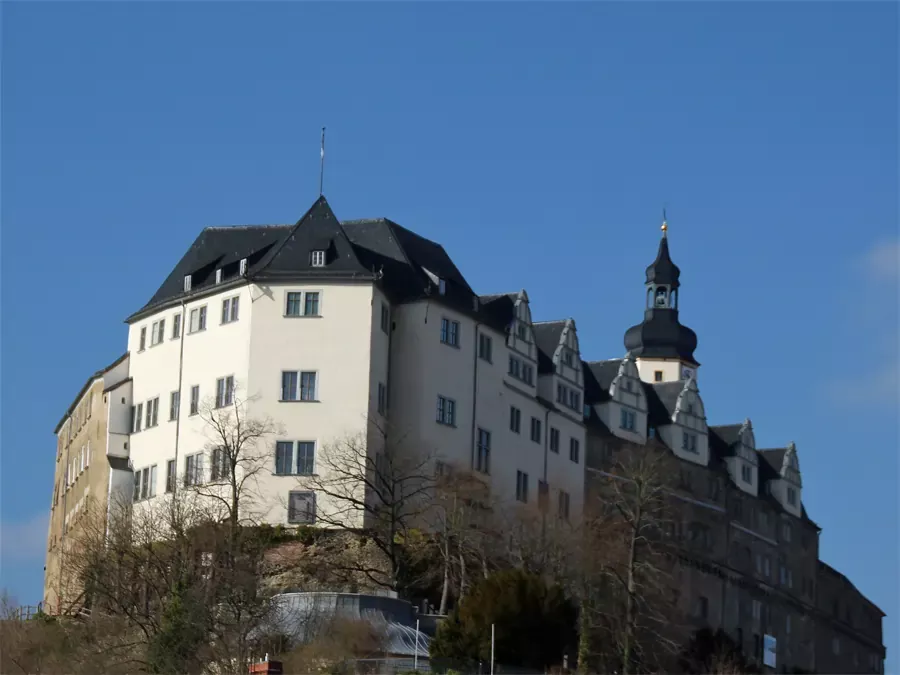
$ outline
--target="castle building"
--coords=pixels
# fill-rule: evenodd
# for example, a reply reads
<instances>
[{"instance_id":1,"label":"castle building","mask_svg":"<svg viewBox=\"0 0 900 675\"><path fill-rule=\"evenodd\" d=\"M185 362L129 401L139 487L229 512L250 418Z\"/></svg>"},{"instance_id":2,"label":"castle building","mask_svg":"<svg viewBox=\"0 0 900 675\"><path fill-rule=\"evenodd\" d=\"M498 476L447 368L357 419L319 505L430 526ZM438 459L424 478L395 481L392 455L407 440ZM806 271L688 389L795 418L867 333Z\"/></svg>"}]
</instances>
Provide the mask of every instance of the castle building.
<instances>
[{"instance_id":1,"label":"castle building","mask_svg":"<svg viewBox=\"0 0 900 675\"><path fill-rule=\"evenodd\" d=\"M656 260L647 268L644 320L625 332L625 357L601 362L583 359L574 318L535 322L526 290L482 296L474 291L443 248L387 219L339 221L322 196L295 225L205 228L151 298L127 319L127 385L114 399L129 408L126 455L111 441L105 446L108 458L128 458L134 503L150 502L169 492L206 481L218 465L201 412L242 402L248 416L275 420L279 428L266 449L266 469L257 476L262 499L257 518L273 524L315 524L322 497L303 487L303 476L316 473L322 450L344 438L359 437L377 448L372 428L389 426L417 448L484 476L496 503L545 505L559 518L578 520L591 482L618 451L651 443L666 448L682 467L679 494L689 509L677 536L684 540L685 564L680 567L680 602L699 625L724 628L771 670L799 669L820 672L882 672L881 613L843 577L818 561L818 528L804 510L798 450L792 443L776 449L757 449L751 421L710 427L698 384L697 335L679 320L680 271L671 258L665 225ZM833 607L821 605L821 591L838 599Z\"/></svg>"}]
</instances>

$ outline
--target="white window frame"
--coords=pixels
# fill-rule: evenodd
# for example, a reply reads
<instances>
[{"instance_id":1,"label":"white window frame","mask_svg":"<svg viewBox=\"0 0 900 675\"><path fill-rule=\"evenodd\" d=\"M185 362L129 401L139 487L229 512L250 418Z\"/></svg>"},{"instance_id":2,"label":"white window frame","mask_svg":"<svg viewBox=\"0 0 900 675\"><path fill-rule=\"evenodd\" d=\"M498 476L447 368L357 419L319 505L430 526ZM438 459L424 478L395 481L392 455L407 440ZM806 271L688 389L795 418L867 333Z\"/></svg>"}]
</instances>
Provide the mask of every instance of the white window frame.
<instances>
[{"instance_id":1,"label":"white window frame","mask_svg":"<svg viewBox=\"0 0 900 675\"><path fill-rule=\"evenodd\" d=\"M146 345L147 329L145 325L140 328L139 339L139 347L138 351L141 352L146 349Z\"/></svg>"},{"instance_id":2,"label":"white window frame","mask_svg":"<svg viewBox=\"0 0 900 675\"><path fill-rule=\"evenodd\" d=\"M282 371L280 396L279 401L284 402L319 402L319 386L318 371L311 370L303 371ZM285 375L294 375L295 382L292 386L291 397L286 399ZM307 380L311 376L313 383L312 393L304 396L304 391L309 391L304 389L304 383L305 375Z\"/></svg>"},{"instance_id":3,"label":"white window frame","mask_svg":"<svg viewBox=\"0 0 900 675\"><path fill-rule=\"evenodd\" d=\"M183 313L178 313L173 316L172 332L171 339L180 339L182 330Z\"/></svg>"},{"instance_id":4,"label":"white window frame","mask_svg":"<svg viewBox=\"0 0 900 675\"><path fill-rule=\"evenodd\" d=\"M152 323L151 328L151 341L150 346L153 347L163 342L165 337L165 317Z\"/></svg>"},{"instance_id":5,"label":"white window frame","mask_svg":"<svg viewBox=\"0 0 900 675\"><path fill-rule=\"evenodd\" d=\"M326 250L313 250L310 254L310 263L312 267L324 267L326 259Z\"/></svg>"},{"instance_id":6,"label":"white window frame","mask_svg":"<svg viewBox=\"0 0 900 675\"><path fill-rule=\"evenodd\" d=\"M489 363L492 363L492 337L484 332L479 332L479 358Z\"/></svg>"},{"instance_id":7,"label":"white window frame","mask_svg":"<svg viewBox=\"0 0 900 675\"><path fill-rule=\"evenodd\" d=\"M228 298L223 299L222 304L221 325L237 322L239 319L240 296L236 295Z\"/></svg>"},{"instance_id":8,"label":"white window frame","mask_svg":"<svg viewBox=\"0 0 900 675\"><path fill-rule=\"evenodd\" d=\"M459 348L460 334L460 322L446 317L442 317L440 327L440 342L448 346Z\"/></svg>"},{"instance_id":9,"label":"white window frame","mask_svg":"<svg viewBox=\"0 0 900 675\"><path fill-rule=\"evenodd\" d=\"M205 481L204 468L204 452L197 452L185 456L185 461L184 484L187 487L203 485Z\"/></svg>"},{"instance_id":10,"label":"white window frame","mask_svg":"<svg viewBox=\"0 0 900 675\"><path fill-rule=\"evenodd\" d=\"M437 399L436 418L436 422L445 426L456 427L456 401L448 397L438 394Z\"/></svg>"},{"instance_id":11,"label":"white window frame","mask_svg":"<svg viewBox=\"0 0 900 675\"><path fill-rule=\"evenodd\" d=\"M233 374L216 379L216 390L215 406L217 409L229 406L234 403L235 383Z\"/></svg>"},{"instance_id":12,"label":"white window frame","mask_svg":"<svg viewBox=\"0 0 900 675\"><path fill-rule=\"evenodd\" d=\"M287 520L289 524L304 525L313 525L316 521L316 493L311 491L297 490L289 491L287 509ZM297 517L294 508L293 499L294 495L302 495L307 499L306 504L306 518Z\"/></svg>"},{"instance_id":13,"label":"white window frame","mask_svg":"<svg viewBox=\"0 0 900 675\"><path fill-rule=\"evenodd\" d=\"M205 331L207 324L207 304L191 309L189 313L189 327L188 334L193 334ZM197 319L195 323L195 315Z\"/></svg>"},{"instance_id":14,"label":"white window frame","mask_svg":"<svg viewBox=\"0 0 900 675\"><path fill-rule=\"evenodd\" d=\"M200 401L200 389L199 385L191 385L190 389L189 416L198 415L201 402Z\"/></svg>"},{"instance_id":15,"label":"white window frame","mask_svg":"<svg viewBox=\"0 0 900 675\"><path fill-rule=\"evenodd\" d=\"M170 393L170 414L169 421L174 421L178 418L180 411L180 391L177 390Z\"/></svg>"},{"instance_id":16,"label":"white window frame","mask_svg":"<svg viewBox=\"0 0 900 675\"><path fill-rule=\"evenodd\" d=\"M319 290L309 290L303 292L302 305L302 316L307 317L318 317L322 316L322 301L323 293ZM309 312L308 309L309 298L310 294L316 295L315 312Z\"/></svg>"},{"instance_id":17,"label":"white window frame","mask_svg":"<svg viewBox=\"0 0 900 675\"><path fill-rule=\"evenodd\" d=\"M752 484L752 467L748 465L741 463L741 480L745 483Z\"/></svg>"}]
</instances>

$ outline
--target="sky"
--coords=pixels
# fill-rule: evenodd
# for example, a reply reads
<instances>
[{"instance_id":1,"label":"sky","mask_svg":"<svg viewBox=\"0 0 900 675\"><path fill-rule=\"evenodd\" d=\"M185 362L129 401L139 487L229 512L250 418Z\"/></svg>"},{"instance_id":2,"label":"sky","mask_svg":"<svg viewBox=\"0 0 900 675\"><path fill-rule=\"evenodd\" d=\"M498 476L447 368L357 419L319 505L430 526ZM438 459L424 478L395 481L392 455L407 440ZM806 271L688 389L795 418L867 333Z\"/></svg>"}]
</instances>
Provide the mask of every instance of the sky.
<instances>
[{"instance_id":1,"label":"sky","mask_svg":"<svg viewBox=\"0 0 900 675\"><path fill-rule=\"evenodd\" d=\"M900 649L898 562L898 369L898 257L898 6L894 3L194 3L4 3L0 4L0 275L0 445L0 584L23 604L40 600L56 445L53 429L89 375L126 350L125 317L146 302L204 226L295 222L318 196L320 132L327 125L325 193L339 219L385 216L444 245L474 289L483 294L527 289L536 321L575 317L584 359L621 358L625 330L642 319L644 269L655 257L662 207L667 208L671 254L682 270L681 320L698 333L699 384L710 424L752 420L759 448L797 443L807 512L823 528L820 554L888 614L884 627L890 670Z\"/></svg>"}]
</instances>

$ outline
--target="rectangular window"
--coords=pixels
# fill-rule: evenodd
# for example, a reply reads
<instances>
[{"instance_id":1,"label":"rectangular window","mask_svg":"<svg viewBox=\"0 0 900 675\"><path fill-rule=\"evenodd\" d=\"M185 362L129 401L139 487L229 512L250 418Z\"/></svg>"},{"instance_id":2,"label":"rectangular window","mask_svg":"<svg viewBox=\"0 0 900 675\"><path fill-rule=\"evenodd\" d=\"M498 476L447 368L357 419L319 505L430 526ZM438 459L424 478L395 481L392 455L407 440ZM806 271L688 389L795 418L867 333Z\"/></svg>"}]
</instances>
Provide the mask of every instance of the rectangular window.
<instances>
[{"instance_id":1,"label":"rectangular window","mask_svg":"<svg viewBox=\"0 0 900 675\"><path fill-rule=\"evenodd\" d=\"M145 326L140 329L139 347L139 351L144 351L146 347L146 334L147 330Z\"/></svg>"},{"instance_id":2,"label":"rectangular window","mask_svg":"<svg viewBox=\"0 0 900 675\"><path fill-rule=\"evenodd\" d=\"M796 507L797 499L796 490L791 487L787 487L787 499L789 504Z\"/></svg>"},{"instance_id":3,"label":"rectangular window","mask_svg":"<svg viewBox=\"0 0 900 675\"><path fill-rule=\"evenodd\" d=\"M288 292L287 296L285 316L302 316L302 307L301 302L302 296L302 292Z\"/></svg>"},{"instance_id":4,"label":"rectangular window","mask_svg":"<svg viewBox=\"0 0 900 675\"><path fill-rule=\"evenodd\" d=\"M316 515L315 497L315 493L311 492L290 491L289 495L288 506L288 522L291 524L314 524Z\"/></svg>"},{"instance_id":5,"label":"rectangular window","mask_svg":"<svg viewBox=\"0 0 900 675\"><path fill-rule=\"evenodd\" d=\"M476 463L475 470L485 474L490 474L491 433L479 427L478 432L478 436L476 458Z\"/></svg>"},{"instance_id":6,"label":"rectangular window","mask_svg":"<svg viewBox=\"0 0 900 675\"><path fill-rule=\"evenodd\" d=\"M510 406L510 430L516 433L520 433L521 421L521 410L514 406Z\"/></svg>"},{"instance_id":7,"label":"rectangular window","mask_svg":"<svg viewBox=\"0 0 900 675\"><path fill-rule=\"evenodd\" d=\"M437 413L436 422L450 426L455 426L455 401L439 395L437 398Z\"/></svg>"},{"instance_id":8,"label":"rectangular window","mask_svg":"<svg viewBox=\"0 0 900 675\"><path fill-rule=\"evenodd\" d=\"M174 391L170 393L170 412L169 421L173 421L177 419L179 411L180 403L180 391Z\"/></svg>"},{"instance_id":9,"label":"rectangular window","mask_svg":"<svg viewBox=\"0 0 900 675\"><path fill-rule=\"evenodd\" d=\"M239 304L239 297L234 297L223 300L222 307L221 323L224 324L234 322L238 320Z\"/></svg>"},{"instance_id":10,"label":"rectangular window","mask_svg":"<svg viewBox=\"0 0 900 675\"><path fill-rule=\"evenodd\" d=\"M228 376L223 378L219 378L216 383L216 408L220 408L231 405L233 403L234 393L234 380L233 376Z\"/></svg>"},{"instance_id":11,"label":"rectangular window","mask_svg":"<svg viewBox=\"0 0 900 675\"><path fill-rule=\"evenodd\" d=\"M580 444L578 439L572 438L570 440L570 460L576 463L580 462L579 461L580 449Z\"/></svg>"},{"instance_id":12,"label":"rectangular window","mask_svg":"<svg viewBox=\"0 0 900 675\"><path fill-rule=\"evenodd\" d=\"M173 493L175 489L176 475L176 464L175 460L167 460L167 467L166 480L165 493Z\"/></svg>"},{"instance_id":13,"label":"rectangular window","mask_svg":"<svg viewBox=\"0 0 900 675\"><path fill-rule=\"evenodd\" d=\"M325 250L315 250L311 252L311 267L325 267Z\"/></svg>"},{"instance_id":14,"label":"rectangular window","mask_svg":"<svg viewBox=\"0 0 900 675\"><path fill-rule=\"evenodd\" d=\"M181 330L182 314L178 314L174 315L173 320L172 339L176 339L181 337Z\"/></svg>"},{"instance_id":15,"label":"rectangular window","mask_svg":"<svg viewBox=\"0 0 900 675\"><path fill-rule=\"evenodd\" d=\"M663 380L663 371L658 371L658 370L654 372L654 381L657 382L662 382Z\"/></svg>"},{"instance_id":16,"label":"rectangular window","mask_svg":"<svg viewBox=\"0 0 900 675\"><path fill-rule=\"evenodd\" d=\"M319 292L306 292L304 299L304 316L319 316Z\"/></svg>"},{"instance_id":17,"label":"rectangular window","mask_svg":"<svg viewBox=\"0 0 900 675\"><path fill-rule=\"evenodd\" d=\"M386 304L383 301L381 304L381 310L380 323L381 329L385 334L389 334L389 330L390 316L389 310Z\"/></svg>"},{"instance_id":18,"label":"rectangular window","mask_svg":"<svg viewBox=\"0 0 900 675\"><path fill-rule=\"evenodd\" d=\"M541 420L532 416L531 421L531 440L540 444L541 440Z\"/></svg>"},{"instance_id":19,"label":"rectangular window","mask_svg":"<svg viewBox=\"0 0 900 675\"><path fill-rule=\"evenodd\" d=\"M682 449L689 452L693 453L697 453L697 435L686 432L683 432L682 445Z\"/></svg>"},{"instance_id":20,"label":"rectangular window","mask_svg":"<svg viewBox=\"0 0 900 675\"><path fill-rule=\"evenodd\" d=\"M383 383L378 383L377 398L377 409L379 414L385 415L386 411L387 396L386 387Z\"/></svg>"},{"instance_id":21,"label":"rectangular window","mask_svg":"<svg viewBox=\"0 0 900 675\"><path fill-rule=\"evenodd\" d=\"M790 523L782 523L782 539L786 542L791 542L792 538L792 529Z\"/></svg>"},{"instance_id":22,"label":"rectangular window","mask_svg":"<svg viewBox=\"0 0 900 675\"><path fill-rule=\"evenodd\" d=\"M550 451L555 453L559 453L560 447L560 434L558 429L551 427L550 430L550 440L549 438Z\"/></svg>"},{"instance_id":23,"label":"rectangular window","mask_svg":"<svg viewBox=\"0 0 900 675\"><path fill-rule=\"evenodd\" d=\"M140 431L142 422L143 412L143 405L144 404L140 403L136 406L132 406L132 433L136 433Z\"/></svg>"},{"instance_id":24,"label":"rectangular window","mask_svg":"<svg viewBox=\"0 0 900 675\"><path fill-rule=\"evenodd\" d=\"M441 342L450 346L458 347L459 341L459 322L443 318L441 319L441 333L440 338Z\"/></svg>"},{"instance_id":25,"label":"rectangular window","mask_svg":"<svg viewBox=\"0 0 900 675\"><path fill-rule=\"evenodd\" d=\"M763 559L763 573L766 578L769 578L771 573L771 562L769 557L765 556Z\"/></svg>"},{"instance_id":26,"label":"rectangular window","mask_svg":"<svg viewBox=\"0 0 900 675\"><path fill-rule=\"evenodd\" d=\"M294 445L292 441L276 441L275 464L275 473L279 475L286 475L292 473L293 460L293 447Z\"/></svg>"},{"instance_id":27,"label":"rectangular window","mask_svg":"<svg viewBox=\"0 0 900 675\"><path fill-rule=\"evenodd\" d=\"M153 346L163 342L164 338L165 324L165 320L163 319L152 323L151 329L151 346Z\"/></svg>"},{"instance_id":28,"label":"rectangular window","mask_svg":"<svg viewBox=\"0 0 900 675\"><path fill-rule=\"evenodd\" d=\"M532 366L523 362L522 367L522 380L529 385L533 385L534 381L534 370Z\"/></svg>"},{"instance_id":29,"label":"rectangular window","mask_svg":"<svg viewBox=\"0 0 900 675\"><path fill-rule=\"evenodd\" d=\"M154 497L156 493L156 475L157 467L154 465L134 472L134 501L137 501Z\"/></svg>"},{"instance_id":30,"label":"rectangular window","mask_svg":"<svg viewBox=\"0 0 900 675\"><path fill-rule=\"evenodd\" d=\"M159 397L152 399L147 402L147 408L146 427L148 428L157 426L158 422L158 413Z\"/></svg>"},{"instance_id":31,"label":"rectangular window","mask_svg":"<svg viewBox=\"0 0 900 675\"><path fill-rule=\"evenodd\" d=\"M581 400L580 393L574 390L570 389L569 394L569 401L568 403L569 407L576 411L581 411Z\"/></svg>"},{"instance_id":32,"label":"rectangular window","mask_svg":"<svg viewBox=\"0 0 900 675\"><path fill-rule=\"evenodd\" d=\"M748 465L741 465L741 477L742 481L748 484L752 484L752 467Z\"/></svg>"},{"instance_id":33,"label":"rectangular window","mask_svg":"<svg viewBox=\"0 0 900 675\"><path fill-rule=\"evenodd\" d=\"M184 480L186 486L194 486L202 484L203 480L203 454L201 453L185 456L185 475Z\"/></svg>"},{"instance_id":34,"label":"rectangular window","mask_svg":"<svg viewBox=\"0 0 900 675\"><path fill-rule=\"evenodd\" d=\"M567 492L560 490L559 495L559 514L560 518L564 520L568 520L569 516L570 504L570 496Z\"/></svg>"},{"instance_id":35,"label":"rectangular window","mask_svg":"<svg viewBox=\"0 0 900 675\"><path fill-rule=\"evenodd\" d=\"M557 384L557 394L556 401L561 404L567 400L567 388L561 384Z\"/></svg>"},{"instance_id":36,"label":"rectangular window","mask_svg":"<svg viewBox=\"0 0 900 675\"><path fill-rule=\"evenodd\" d=\"M190 407L189 414L194 415L198 414L199 410L199 400L200 398L199 385L195 385L191 387L190 394Z\"/></svg>"},{"instance_id":37,"label":"rectangular window","mask_svg":"<svg viewBox=\"0 0 900 675\"><path fill-rule=\"evenodd\" d=\"M566 365L572 368L574 360L573 353L570 349L564 348L562 354L562 362Z\"/></svg>"},{"instance_id":38,"label":"rectangular window","mask_svg":"<svg viewBox=\"0 0 900 675\"><path fill-rule=\"evenodd\" d=\"M211 481L226 480L230 475L230 461L229 454L225 447L217 447L212 449L211 476Z\"/></svg>"},{"instance_id":39,"label":"rectangular window","mask_svg":"<svg viewBox=\"0 0 900 675\"><path fill-rule=\"evenodd\" d=\"M636 416L634 412L630 411L623 407L620 410L620 427L625 430L634 431L636 426Z\"/></svg>"},{"instance_id":40,"label":"rectangular window","mask_svg":"<svg viewBox=\"0 0 900 675\"><path fill-rule=\"evenodd\" d=\"M300 401L317 401L317 372L305 371L300 373Z\"/></svg>"},{"instance_id":41,"label":"rectangular window","mask_svg":"<svg viewBox=\"0 0 900 675\"><path fill-rule=\"evenodd\" d=\"M189 333L194 333L202 331L206 329L206 315L207 309L205 305L191 310L189 317Z\"/></svg>"},{"instance_id":42,"label":"rectangular window","mask_svg":"<svg viewBox=\"0 0 900 675\"><path fill-rule=\"evenodd\" d=\"M492 362L492 337L484 333L479 333L479 357L488 362Z\"/></svg>"},{"instance_id":43,"label":"rectangular window","mask_svg":"<svg viewBox=\"0 0 900 675\"><path fill-rule=\"evenodd\" d=\"M518 379L521 379L521 362L516 358L510 355L509 360L509 367L508 374Z\"/></svg>"},{"instance_id":44,"label":"rectangular window","mask_svg":"<svg viewBox=\"0 0 900 675\"><path fill-rule=\"evenodd\" d=\"M313 475L315 466L315 443L307 441L297 441L297 461L296 470L298 475Z\"/></svg>"},{"instance_id":45,"label":"rectangular window","mask_svg":"<svg viewBox=\"0 0 900 675\"><path fill-rule=\"evenodd\" d=\"M299 377L297 371L282 371L282 386L281 401L291 401L298 400L298 389Z\"/></svg>"},{"instance_id":46,"label":"rectangular window","mask_svg":"<svg viewBox=\"0 0 900 675\"><path fill-rule=\"evenodd\" d=\"M516 499L521 502L527 503L528 499L528 474L521 471L517 471L516 494Z\"/></svg>"}]
</instances>

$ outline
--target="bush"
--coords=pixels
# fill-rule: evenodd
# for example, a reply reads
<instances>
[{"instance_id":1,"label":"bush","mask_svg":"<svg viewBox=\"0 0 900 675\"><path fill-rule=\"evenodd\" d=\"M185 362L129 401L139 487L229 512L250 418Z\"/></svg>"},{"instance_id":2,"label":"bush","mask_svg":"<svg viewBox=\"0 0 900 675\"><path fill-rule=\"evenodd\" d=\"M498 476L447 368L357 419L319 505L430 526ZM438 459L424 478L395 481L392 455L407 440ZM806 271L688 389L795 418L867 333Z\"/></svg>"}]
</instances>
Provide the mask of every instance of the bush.
<instances>
[{"instance_id":1,"label":"bush","mask_svg":"<svg viewBox=\"0 0 900 675\"><path fill-rule=\"evenodd\" d=\"M477 661L489 662L491 654L491 624L495 630L495 662L508 666L541 669L560 664L566 650L574 656L576 610L557 585L547 586L540 577L516 569L497 573L475 585L459 605L439 627L430 649L431 659L469 671Z\"/></svg>"}]
</instances>

